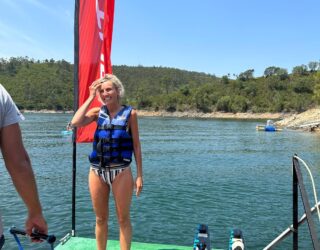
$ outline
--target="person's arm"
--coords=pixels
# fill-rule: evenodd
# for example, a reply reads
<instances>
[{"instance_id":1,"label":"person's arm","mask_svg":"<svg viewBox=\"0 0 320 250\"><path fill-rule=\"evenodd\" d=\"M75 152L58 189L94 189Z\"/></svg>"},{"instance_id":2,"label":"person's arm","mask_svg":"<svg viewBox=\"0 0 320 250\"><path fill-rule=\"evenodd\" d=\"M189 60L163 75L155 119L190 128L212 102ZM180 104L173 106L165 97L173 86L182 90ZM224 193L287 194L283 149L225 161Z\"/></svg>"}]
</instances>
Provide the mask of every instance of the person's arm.
<instances>
[{"instance_id":1,"label":"person's arm","mask_svg":"<svg viewBox=\"0 0 320 250\"><path fill-rule=\"evenodd\" d=\"M28 210L28 217L26 221L26 232L30 235L33 228L37 229L40 232L47 234L47 224L42 214L42 210L39 198L35 179L30 160L28 154L25 149L22 140L20 128L18 123L17 123L1 128L0 146L6 167L12 179L14 186L24 202Z\"/></svg>"},{"instance_id":2,"label":"person's arm","mask_svg":"<svg viewBox=\"0 0 320 250\"><path fill-rule=\"evenodd\" d=\"M96 119L99 109L100 108L95 108L91 109L88 111L90 105L93 101L95 99L96 93L100 88L101 87L101 83L97 80L93 82L89 88L90 93L88 98L81 106L77 111L73 117L70 123L71 128L72 127L80 127L88 125L90 123Z\"/></svg>"},{"instance_id":3,"label":"person's arm","mask_svg":"<svg viewBox=\"0 0 320 250\"><path fill-rule=\"evenodd\" d=\"M143 181L142 162L142 157L141 146L139 136L137 113L134 109L133 109L130 117L129 126L132 134L133 142L133 147L136 164L137 170L137 175L135 184L136 190L136 195L139 196L142 190L143 185Z\"/></svg>"}]
</instances>

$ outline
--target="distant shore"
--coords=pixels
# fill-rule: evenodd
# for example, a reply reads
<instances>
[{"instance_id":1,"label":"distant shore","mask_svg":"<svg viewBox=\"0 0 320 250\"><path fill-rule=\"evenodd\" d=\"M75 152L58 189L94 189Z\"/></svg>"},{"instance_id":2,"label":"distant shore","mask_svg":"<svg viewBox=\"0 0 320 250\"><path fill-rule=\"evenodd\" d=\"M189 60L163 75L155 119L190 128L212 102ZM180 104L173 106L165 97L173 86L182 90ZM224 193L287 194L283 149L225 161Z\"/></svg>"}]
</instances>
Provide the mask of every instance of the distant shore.
<instances>
[{"instance_id":1,"label":"distant shore","mask_svg":"<svg viewBox=\"0 0 320 250\"><path fill-rule=\"evenodd\" d=\"M217 112L205 113L193 111L185 112L180 112L152 111L138 110L138 115L140 116L151 117L167 117L188 118L192 118L215 119L268 119L275 119L273 120L283 119L286 117L290 116L290 114L276 113L237 113Z\"/></svg>"},{"instance_id":2,"label":"distant shore","mask_svg":"<svg viewBox=\"0 0 320 250\"><path fill-rule=\"evenodd\" d=\"M40 113L47 114L45 113L52 114L69 114L69 113L71 114L75 111L61 111L49 110L45 109L39 110L22 110L24 109L20 110L22 114L23 113Z\"/></svg>"},{"instance_id":3,"label":"distant shore","mask_svg":"<svg viewBox=\"0 0 320 250\"><path fill-rule=\"evenodd\" d=\"M276 120L283 119L292 115L288 113L237 113L217 112L205 113L193 111L184 112L180 112L154 111L138 110L138 115L142 117L168 117L185 118L189 118L218 119L220 118L225 119L263 119L272 119ZM74 111L65 111L43 110L22 110L23 113L68 113L72 114Z\"/></svg>"},{"instance_id":4,"label":"distant shore","mask_svg":"<svg viewBox=\"0 0 320 250\"><path fill-rule=\"evenodd\" d=\"M297 113L249 113L251 112L243 113L235 113L217 112L205 113L193 111L183 112L151 111L142 110L138 110L138 116L143 117L165 117L186 118L209 119L222 119L257 120L266 120L270 119L275 121L276 126L295 130L300 130L316 132L320 132L320 107L311 109L299 114ZM22 110L22 113L62 113L73 114L73 111L64 111L42 110L34 111L36 110Z\"/></svg>"}]
</instances>

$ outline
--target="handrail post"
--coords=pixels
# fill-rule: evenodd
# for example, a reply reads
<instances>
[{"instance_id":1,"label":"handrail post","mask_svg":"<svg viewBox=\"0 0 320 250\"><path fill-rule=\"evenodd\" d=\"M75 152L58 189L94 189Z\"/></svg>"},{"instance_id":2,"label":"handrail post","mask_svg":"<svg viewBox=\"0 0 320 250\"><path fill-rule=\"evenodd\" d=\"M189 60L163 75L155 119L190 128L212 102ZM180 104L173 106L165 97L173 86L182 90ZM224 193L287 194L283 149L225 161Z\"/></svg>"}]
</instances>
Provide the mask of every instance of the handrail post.
<instances>
[{"instance_id":1,"label":"handrail post","mask_svg":"<svg viewBox=\"0 0 320 250\"><path fill-rule=\"evenodd\" d=\"M320 207L320 201L315 206L311 208L309 202L307 193L304 185L299 162L298 157L296 154L293 156L292 163L293 163L292 168L293 179L292 183L293 195L292 203L293 223L284 231L262 250L269 250L273 249L276 245L292 233L293 235L293 246L292 244L294 250L298 250L298 227L305 221L307 221L311 238L312 243L315 250L320 250L320 244L317 237L317 232L314 223L312 219L312 215L317 209L317 207ZM298 206L299 190L300 188L300 193L305 212L303 216L298 220Z\"/></svg>"},{"instance_id":2,"label":"handrail post","mask_svg":"<svg viewBox=\"0 0 320 250\"><path fill-rule=\"evenodd\" d=\"M80 2L79 0L75 0L74 26L74 100L73 104L74 108L74 112L76 112L78 108L78 95L79 91L78 86L79 79L78 75L79 69L79 14ZM72 140L73 141L73 145L72 168L72 226L71 235L75 237L76 231L76 167L77 169L76 162L76 146L77 130L78 129L74 128Z\"/></svg>"},{"instance_id":3,"label":"handrail post","mask_svg":"<svg viewBox=\"0 0 320 250\"><path fill-rule=\"evenodd\" d=\"M302 201L306 215L307 220L310 234L314 250L319 250L320 248L319 242L317 236L317 232L316 232L314 223L312 219L311 209L306 190L304 185L299 162L296 155L293 158L293 165L294 171L293 178L296 178L300 191ZM296 230L297 231L298 231L298 227L297 225ZM294 240L299 240L294 237ZM298 249L299 248L294 248L294 250ZM294 230L295 230L295 227L293 226ZM298 247L298 243L296 242L296 243Z\"/></svg>"},{"instance_id":4,"label":"handrail post","mask_svg":"<svg viewBox=\"0 0 320 250\"><path fill-rule=\"evenodd\" d=\"M293 163L292 167L293 175L293 205L292 203L293 211L293 224L292 222L293 228L293 250L298 250L298 181L297 174L295 166L295 158L293 158Z\"/></svg>"}]
</instances>

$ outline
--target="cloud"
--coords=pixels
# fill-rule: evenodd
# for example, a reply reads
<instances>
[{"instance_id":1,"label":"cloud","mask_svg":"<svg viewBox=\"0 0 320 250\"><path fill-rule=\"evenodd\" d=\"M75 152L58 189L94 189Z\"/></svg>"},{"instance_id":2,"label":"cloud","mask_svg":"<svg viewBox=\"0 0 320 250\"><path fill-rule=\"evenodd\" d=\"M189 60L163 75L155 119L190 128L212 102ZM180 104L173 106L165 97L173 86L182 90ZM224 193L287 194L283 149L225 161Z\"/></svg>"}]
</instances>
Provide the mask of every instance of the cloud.
<instances>
[{"instance_id":1,"label":"cloud","mask_svg":"<svg viewBox=\"0 0 320 250\"><path fill-rule=\"evenodd\" d=\"M1 4L5 4L7 6L5 7L6 6L1 6L2 11L6 10L7 11L11 12L12 11L16 14L14 15L18 15L20 16L25 15L25 12L23 8L22 9L22 5L17 3L17 2L10 0L2 0Z\"/></svg>"},{"instance_id":2,"label":"cloud","mask_svg":"<svg viewBox=\"0 0 320 250\"><path fill-rule=\"evenodd\" d=\"M14 28L0 21L0 37L4 38L2 39L6 39L10 40L8 42L19 40L23 42L25 42L29 44L36 44L36 41L29 36L25 34L20 30Z\"/></svg>"},{"instance_id":3,"label":"cloud","mask_svg":"<svg viewBox=\"0 0 320 250\"><path fill-rule=\"evenodd\" d=\"M0 0L1 4L0 13L0 57L8 58L18 56L26 56L37 59L67 59L71 61L73 57L72 55L73 49L72 45L73 23L72 10L73 4L69 1L58 2L52 1L24 0Z\"/></svg>"},{"instance_id":4,"label":"cloud","mask_svg":"<svg viewBox=\"0 0 320 250\"><path fill-rule=\"evenodd\" d=\"M37 0L26 0L29 4L43 11L44 11L55 18L56 18L62 22L63 23L68 23L68 25L73 25L73 19L71 13L63 7L57 3L56 4L53 0L54 5L52 8L49 4L45 4L41 1ZM71 19L71 23L70 21Z\"/></svg>"},{"instance_id":5,"label":"cloud","mask_svg":"<svg viewBox=\"0 0 320 250\"><path fill-rule=\"evenodd\" d=\"M14 28L0 21L0 57L22 56L26 56L39 58L39 57L43 58L47 57L47 53L38 42L28 35L22 31Z\"/></svg>"},{"instance_id":6,"label":"cloud","mask_svg":"<svg viewBox=\"0 0 320 250\"><path fill-rule=\"evenodd\" d=\"M33 5L33 6L46 11L49 12L53 12L53 9L50 9L48 6L37 0L26 0L29 4Z\"/></svg>"}]
</instances>

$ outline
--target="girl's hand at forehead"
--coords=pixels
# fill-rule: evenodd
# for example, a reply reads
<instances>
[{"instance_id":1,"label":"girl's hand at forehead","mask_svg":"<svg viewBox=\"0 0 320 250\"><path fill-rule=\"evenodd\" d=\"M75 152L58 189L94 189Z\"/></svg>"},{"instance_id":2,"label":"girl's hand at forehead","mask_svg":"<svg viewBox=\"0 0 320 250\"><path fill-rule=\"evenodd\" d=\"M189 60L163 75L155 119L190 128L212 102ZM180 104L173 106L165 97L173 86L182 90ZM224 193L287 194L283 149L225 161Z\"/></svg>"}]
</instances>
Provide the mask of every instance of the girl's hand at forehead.
<instances>
[{"instance_id":1,"label":"girl's hand at forehead","mask_svg":"<svg viewBox=\"0 0 320 250\"><path fill-rule=\"evenodd\" d=\"M101 83L100 79L99 79L95 81L90 85L89 89L90 93L90 97L91 96L95 97L97 93L97 91L99 91L101 87L102 83Z\"/></svg>"}]
</instances>

